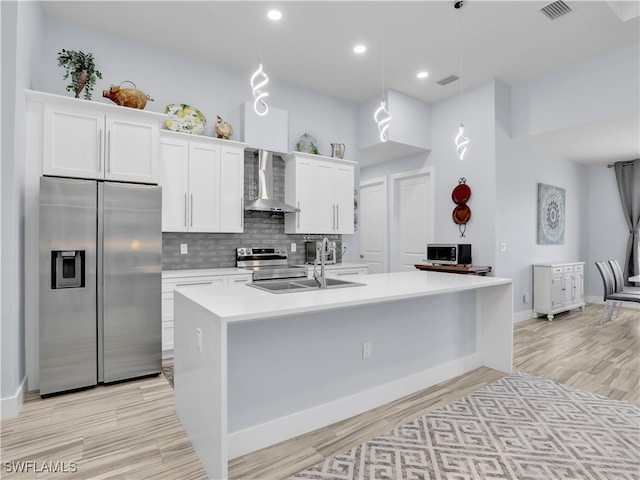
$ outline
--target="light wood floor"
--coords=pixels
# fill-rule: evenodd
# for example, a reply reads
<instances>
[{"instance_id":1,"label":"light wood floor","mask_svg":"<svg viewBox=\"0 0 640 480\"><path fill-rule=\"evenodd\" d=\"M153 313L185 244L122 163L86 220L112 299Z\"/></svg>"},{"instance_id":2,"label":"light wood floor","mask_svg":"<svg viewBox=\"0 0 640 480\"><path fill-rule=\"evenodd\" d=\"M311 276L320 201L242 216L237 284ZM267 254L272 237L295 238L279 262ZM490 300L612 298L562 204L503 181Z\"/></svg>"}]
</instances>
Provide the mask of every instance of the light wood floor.
<instances>
[{"instance_id":1,"label":"light wood floor","mask_svg":"<svg viewBox=\"0 0 640 480\"><path fill-rule=\"evenodd\" d=\"M1 421L0 478L4 478L205 479L206 475L174 412L173 391L163 376L43 399L36 394L30 394L18 418ZM514 325L514 371L523 371L638 405L640 401L640 310L626 309L613 322L597 326L602 306L589 304L584 312L575 311L557 316L553 323L542 319L533 319ZM499 371L481 368L356 417L269 448L230 461L230 479L282 479L320 461L324 458L346 450L409 420L455 400L503 376ZM46 467L44 462L63 462L66 467L75 466L76 473L48 474L35 472ZM30 462L30 471L22 474L9 473L6 461L13 469L21 462Z\"/></svg>"}]
</instances>

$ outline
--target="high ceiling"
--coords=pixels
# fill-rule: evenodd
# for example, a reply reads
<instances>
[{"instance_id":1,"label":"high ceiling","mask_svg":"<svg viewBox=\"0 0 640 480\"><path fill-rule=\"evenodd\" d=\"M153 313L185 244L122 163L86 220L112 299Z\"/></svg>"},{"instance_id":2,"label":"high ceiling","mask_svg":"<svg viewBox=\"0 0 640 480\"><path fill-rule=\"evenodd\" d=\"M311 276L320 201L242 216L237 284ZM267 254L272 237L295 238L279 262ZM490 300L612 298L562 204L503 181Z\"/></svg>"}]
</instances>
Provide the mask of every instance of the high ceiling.
<instances>
[{"instance_id":1,"label":"high ceiling","mask_svg":"<svg viewBox=\"0 0 640 480\"><path fill-rule=\"evenodd\" d=\"M461 89L459 80L442 87L437 81L452 74L460 75L461 63L464 89L495 78L513 85L605 52L640 42L640 2L566 1L573 11L555 20L550 20L538 10L551 2L467 0L461 10L454 9L454 1L145 1L138 2L45 1L45 13L98 30L150 44L250 73L254 71L260 58L271 78L355 102L366 100L381 92L384 86L430 103L455 94ZM577 149L566 137L531 140L539 147L585 163L593 162L591 153ZM638 156L640 123L637 117L623 122L617 118L616 131L620 136L620 128L628 129L627 151L635 145ZM284 16L277 23L267 19L266 12L272 8L278 8ZM358 56L352 50L356 42L365 44L368 51ZM418 70L426 70L430 75L421 81L415 77ZM631 151L620 152L616 155L632 155Z\"/></svg>"}]
</instances>

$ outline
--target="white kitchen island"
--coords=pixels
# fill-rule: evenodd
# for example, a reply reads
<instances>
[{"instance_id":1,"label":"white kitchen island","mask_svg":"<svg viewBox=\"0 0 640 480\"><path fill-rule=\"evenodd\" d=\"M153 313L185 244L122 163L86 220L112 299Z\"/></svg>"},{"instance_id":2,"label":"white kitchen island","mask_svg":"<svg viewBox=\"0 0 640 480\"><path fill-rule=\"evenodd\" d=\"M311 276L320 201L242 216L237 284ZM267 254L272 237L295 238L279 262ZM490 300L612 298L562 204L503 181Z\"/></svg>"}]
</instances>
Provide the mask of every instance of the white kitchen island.
<instances>
[{"instance_id":1,"label":"white kitchen island","mask_svg":"<svg viewBox=\"0 0 640 480\"><path fill-rule=\"evenodd\" d=\"M352 277L365 286L278 294L267 292L244 285L178 287L175 292L175 397L176 411L210 478L227 478L227 463L229 459L347 418L481 366L510 373L512 366L512 283L510 279L418 271ZM363 345L367 341L371 346L371 356L363 360Z\"/></svg>"}]
</instances>

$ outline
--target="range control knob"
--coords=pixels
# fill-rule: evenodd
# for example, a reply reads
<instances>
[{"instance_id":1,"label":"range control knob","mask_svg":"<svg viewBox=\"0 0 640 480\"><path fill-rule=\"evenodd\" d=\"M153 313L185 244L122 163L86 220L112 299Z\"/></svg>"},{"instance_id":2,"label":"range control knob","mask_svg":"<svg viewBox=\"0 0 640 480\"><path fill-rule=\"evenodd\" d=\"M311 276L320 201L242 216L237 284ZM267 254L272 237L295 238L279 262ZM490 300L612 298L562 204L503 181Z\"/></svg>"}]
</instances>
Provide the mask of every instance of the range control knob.
<instances>
[{"instance_id":1,"label":"range control knob","mask_svg":"<svg viewBox=\"0 0 640 480\"><path fill-rule=\"evenodd\" d=\"M238 255L240 255L241 256L245 254L245 249L243 248L238 248Z\"/></svg>"},{"instance_id":2,"label":"range control knob","mask_svg":"<svg viewBox=\"0 0 640 480\"><path fill-rule=\"evenodd\" d=\"M246 251L246 255L251 255L252 253L252 252L251 248L246 248L245 253Z\"/></svg>"}]
</instances>

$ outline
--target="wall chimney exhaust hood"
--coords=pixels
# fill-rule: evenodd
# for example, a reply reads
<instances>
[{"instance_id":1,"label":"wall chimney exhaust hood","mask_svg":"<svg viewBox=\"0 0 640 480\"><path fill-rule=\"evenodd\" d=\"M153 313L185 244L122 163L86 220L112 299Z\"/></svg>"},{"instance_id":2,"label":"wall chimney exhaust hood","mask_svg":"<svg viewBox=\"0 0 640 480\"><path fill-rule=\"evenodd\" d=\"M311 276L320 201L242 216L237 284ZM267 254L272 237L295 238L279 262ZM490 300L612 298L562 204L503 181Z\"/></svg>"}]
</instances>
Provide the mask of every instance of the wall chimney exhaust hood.
<instances>
[{"instance_id":1,"label":"wall chimney exhaust hood","mask_svg":"<svg viewBox=\"0 0 640 480\"><path fill-rule=\"evenodd\" d=\"M291 213L300 211L300 209L273 198L273 153L265 150L258 150L256 154L258 161L258 198L245 206L245 211L255 211L278 212Z\"/></svg>"}]
</instances>

